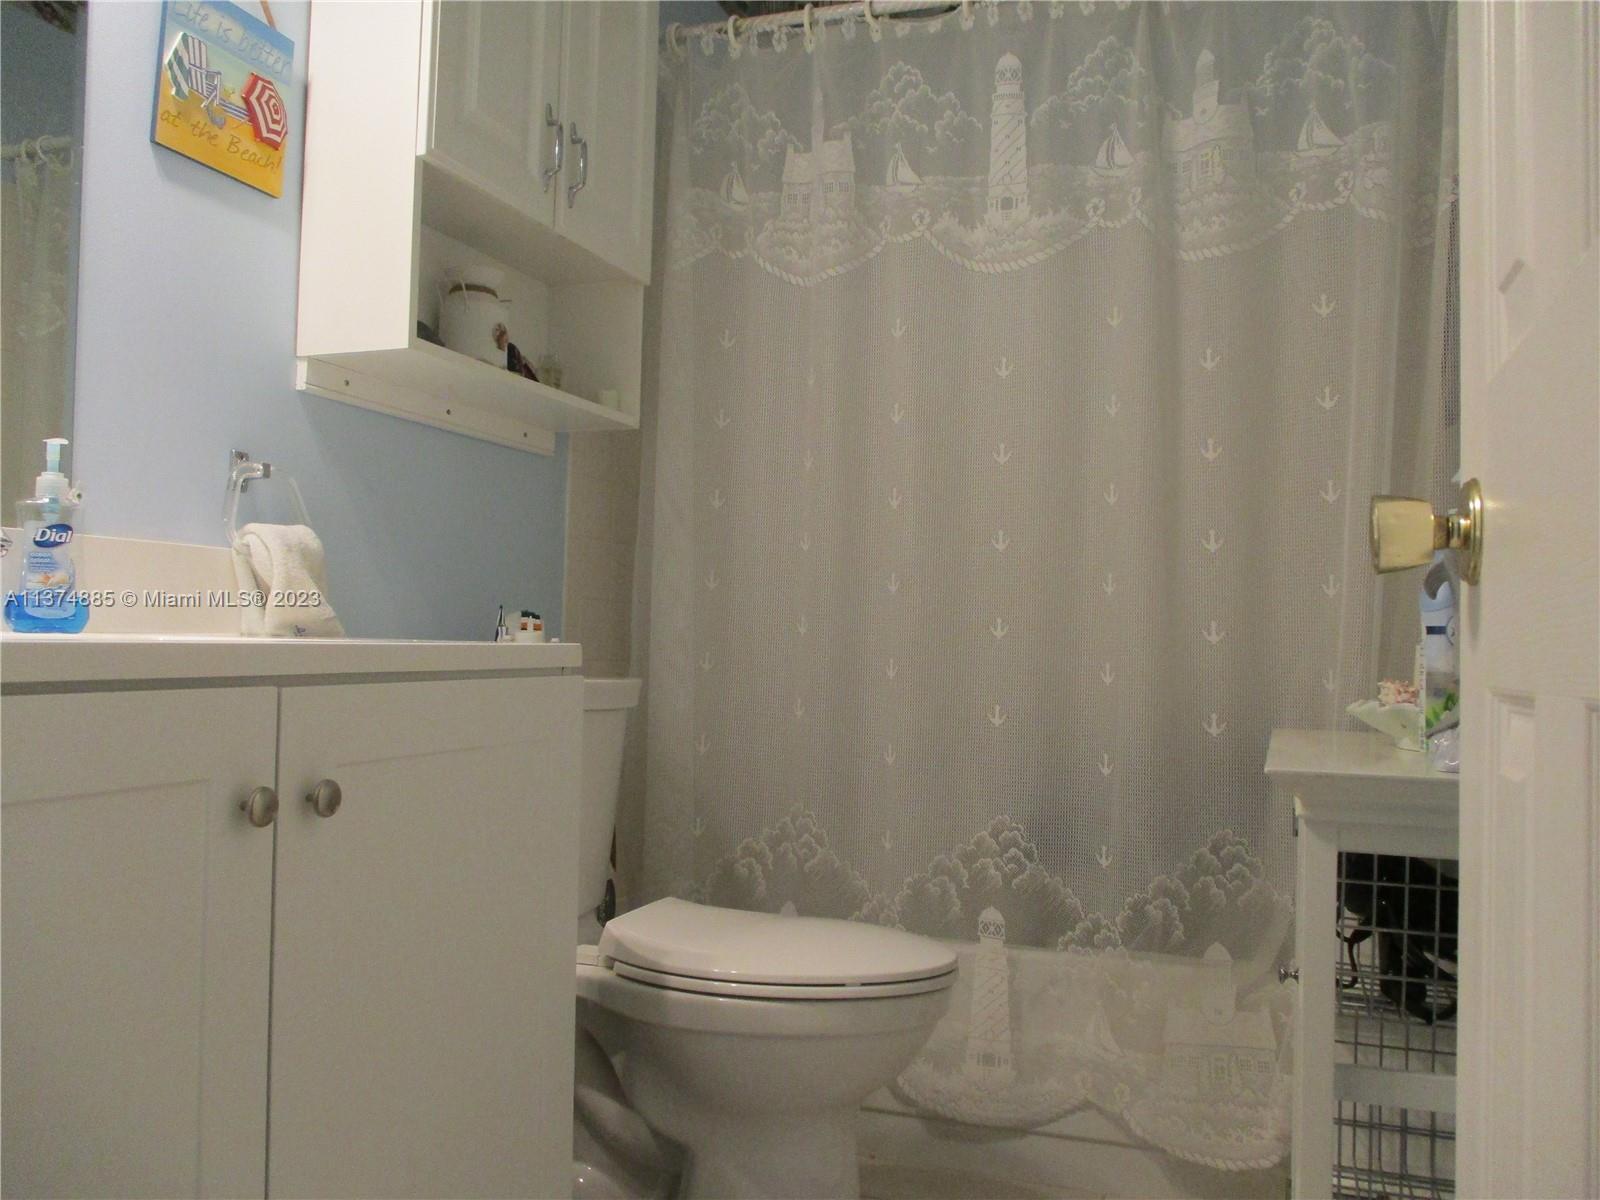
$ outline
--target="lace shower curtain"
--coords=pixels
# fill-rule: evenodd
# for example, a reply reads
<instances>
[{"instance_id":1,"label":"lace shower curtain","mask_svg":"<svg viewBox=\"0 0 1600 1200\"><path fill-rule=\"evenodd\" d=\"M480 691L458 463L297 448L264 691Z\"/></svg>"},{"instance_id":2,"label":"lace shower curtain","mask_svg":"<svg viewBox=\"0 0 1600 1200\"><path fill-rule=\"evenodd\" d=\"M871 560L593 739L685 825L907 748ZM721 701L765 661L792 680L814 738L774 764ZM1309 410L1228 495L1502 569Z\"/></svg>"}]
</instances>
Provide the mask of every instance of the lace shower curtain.
<instances>
[{"instance_id":1,"label":"lace shower curtain","mask_svg":"<svg viewBox=\"0 0 1600 1200\"><path fill-rule=\"evenodd\" d=\"M1415 581L1382 589L1366 562L1366 503L1375 490L1435 494L1450 470L1442 380L1453 64L1447 5L1144 5L1016 3L770 34L680 39L663 52L656 406L647 416L636 642L648 684L643 759L618 848L629 903L672 893L720 905L876 921L955 942L962 968L948 1016L894 1089L917 1109L971 1124L1027 1130L1094 1104L1153 1146L1217 1168L1265 1167L1287 1152L1291 992L1276 981L1293 923L1290 811L1271 802L1261 768L1271 728L1344 726L1344 705L1372 693L1379 672L1410 674Z\"/></svg>"},{"instance_id":2,"label":"lace shower curtain","mask_svg":"<svg viewBox=\"0 0 1600 1200\"><path fill-rule=\"evenodd\" d=\"M74 151L40 151L32 141L6 164L0 183L0 258L5 262L5 287L0 290L0 399L4 405L3 462L0 471L6 490L1 500L7 524L14 518L9 503L32 492L28 485L39 468L40 439L63 434L63 408L70 397L72 332L70 272L74 262L77 175Z\"/></svg>"}]
</instances>

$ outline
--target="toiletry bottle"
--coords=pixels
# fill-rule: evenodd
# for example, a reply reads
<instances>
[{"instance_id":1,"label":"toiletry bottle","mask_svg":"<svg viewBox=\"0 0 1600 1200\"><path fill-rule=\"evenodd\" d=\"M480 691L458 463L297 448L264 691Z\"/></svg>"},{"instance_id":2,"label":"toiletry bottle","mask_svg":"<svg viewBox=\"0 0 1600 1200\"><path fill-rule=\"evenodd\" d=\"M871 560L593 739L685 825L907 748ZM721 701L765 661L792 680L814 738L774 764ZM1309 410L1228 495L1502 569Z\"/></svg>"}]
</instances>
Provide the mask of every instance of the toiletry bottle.
<instances>
[{"instance_id":1,"label":"toiletry bottle","mask_svg":"<svg viewBox=\"0 0 1600 1200\"><path fill-rule=\"evenodd\" d=\"M1438 551L1422 582L1419 599L1421 626L1422 694L1418 698L1424 709L1425 732L1430 735L1452 728L1459 722L1458 695L1457 604L1458 584L1445 551Z\"/></svg>"},{"instance_id":2,"label":"toiletry bottle","mask_svg":"<svg viewBox=\"0 0 1600 1200\"><path fill-rule=\"evenodd\" d=\"M20 544L12 552L22 554L16 590L5 595L4 617L10 628L19 632L79 633L87 623L90 608L80 597L80 566L75 527L82 497L60 470L61 448L67 444L66 438L46 438L46 470L37 477L35 497L17 502L17 517L21 532Z\"/></svg>"}]
</instances>

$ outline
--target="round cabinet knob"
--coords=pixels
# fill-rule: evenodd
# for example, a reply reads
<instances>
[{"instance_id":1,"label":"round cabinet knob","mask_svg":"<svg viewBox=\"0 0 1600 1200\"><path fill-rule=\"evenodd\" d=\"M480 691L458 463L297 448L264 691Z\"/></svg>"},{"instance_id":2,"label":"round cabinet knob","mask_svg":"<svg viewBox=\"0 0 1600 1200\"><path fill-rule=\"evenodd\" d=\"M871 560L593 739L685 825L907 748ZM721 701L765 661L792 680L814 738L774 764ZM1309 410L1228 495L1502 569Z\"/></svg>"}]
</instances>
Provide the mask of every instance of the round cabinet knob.
<instances>
[{"instance_id":1,"label":"round cabinet knob","mask_svg":"<svg viewBox=\"0 0 1600 1200\"><path fill-rule=\"evenodd\" d=\"M254 827L263 828L272 825L278 812L279 802L276 792L271 787L259 786L251 791L245 799L241 800L239 807Z\"/></svg>"},{"instance_id":2,"label":"round cabinet knob","mask_svg":"<svg viewBox=\"0 0 1600 1200\"><path fill-rule=\"evenodd\" d=\"M1300 971L1298 967L1292 968L1284 966L1279 966L1277 972L1280 983L1285 983L1291 980L1298 982L1300 977Z\"/></svg>"},{"instance_id":3,"label":"round cabinet knob","mask_svg":"<svg viewBox=\"0 0 1600 1200\"><path fill-rule=\"evenodd\" d=\"M334 815L338 810L342 801L342 792L338 783L328 779L323 779L317 783L305 797L306 802L311 805L317 816L325 818Z\"/></svg>"}]
</instances>

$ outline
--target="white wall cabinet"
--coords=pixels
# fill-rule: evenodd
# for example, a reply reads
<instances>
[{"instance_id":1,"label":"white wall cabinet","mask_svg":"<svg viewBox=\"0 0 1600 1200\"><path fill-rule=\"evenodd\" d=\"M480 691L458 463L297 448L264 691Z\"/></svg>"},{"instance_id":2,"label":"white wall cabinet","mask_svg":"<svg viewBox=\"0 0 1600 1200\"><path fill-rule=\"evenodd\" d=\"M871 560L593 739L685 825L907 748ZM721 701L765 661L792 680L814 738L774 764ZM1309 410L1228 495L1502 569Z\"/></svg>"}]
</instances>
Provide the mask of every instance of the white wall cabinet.
<instances>
[{"instance_id":1,"label":"white wall cabinet","mask_svg":"<svg viewBox=\"0 0 1600 1200\"><path fill-rule=\"evenodd\" d=\"M558 1196L571 1189L572 924L582 681L573 675L12 696L4 701L4 1193L8 1195L225 1196ZM280 803L274 824L254 827L239 805L258 786L274 787ZM338 809L323 817L304 797L325 779L340 788Z\"/></svg>"},{"instance_id":2,"label":"white wall cabinet","mask_svg":"<svg viewBox=\"0 0 1600 1200\"><path fill-rule=\"evenodd\" d=\"M509 5L488 0L459 0L427 6L430 68L425 77L423 153L428 160L500 199L636 281L649 282L651 257L657 17L655 4L624 0L608 3L556 3Z\"/></svg>"},{"instance_id":3,"label":"white wall cabinet","mask_svg":"<svg viewBox=\"0 0 1600 1200\"><path fill-rule=\"evenodd\" d=\"M431 160L522 211L541 225L553 226L558 188L557 130L564 132L560 90L564 4L521 4L456 2L432 5L426 11L432 18L430 45L423 47L432 60L422 151Z\"/></svg>"},{"instance_id":4,"label":"white wall cabinet","mask_svg":"<svg viewBox=\"0 0 1600 1200\"><path fill-rule=\"evenodd\" d=\"M387 4L315 6L311 15L297 346L297 383L303 389L522 449L551 453L556 433L637 428L645 286L651 269L657 15L654 1L514 4L480 0L397 0ZM532 360L552 352L565 368L560 390L440 347L419 336L418 320L436 326L438 293L453 268L489 263L510 270L509 338ZM448 244L451 262L427 249Z\"/></svg>"},{"instance_id":5,"label":"white wall cabinet","mask_svg":"<svg viewBox=\"0 0 1600 1200\"><path fill-rule=\"evenodd\" d=\"M565 3L560 114L567 124L567 157L563 167L563 188L557 203L557 227L573 241L646 284L650 279L656 94L656 42L658 26L656 4L635 2ZM574 148L574 130L582 141Z\"/></svg>"}]
</instances>

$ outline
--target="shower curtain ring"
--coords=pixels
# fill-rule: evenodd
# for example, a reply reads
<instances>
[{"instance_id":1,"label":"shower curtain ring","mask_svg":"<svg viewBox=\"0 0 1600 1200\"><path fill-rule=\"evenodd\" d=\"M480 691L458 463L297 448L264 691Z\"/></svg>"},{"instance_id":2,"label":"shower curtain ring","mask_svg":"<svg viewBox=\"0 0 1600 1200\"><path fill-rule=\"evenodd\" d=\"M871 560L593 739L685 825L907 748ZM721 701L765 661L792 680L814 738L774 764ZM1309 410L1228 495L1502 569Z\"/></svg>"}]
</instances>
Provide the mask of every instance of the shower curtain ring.
<instances>
[{"instance_id":1,"label":"shower curtain ring","mask_svg":"<svg viewBox=\"0 0 1600 1200\"><path fill-rule=\"evenodd\" d=\"M880 41L882 36L881 25L881 19L875 16L872 11L872 0L863 0L863 17L868 28L872 41Z\"/></svg>"},{"instance_id":2,"label":"shower curtain ring","mask_svg":"<svg viewBox=\"0 0 1600 1200\"><path fill-rule=\"evenodd\" d=\"M683 28L680 22L673 22L668 25L666 32L666 40L669 48L681 56L685 51L685 46L679 42L679 36Z\"/></svg>"},{"instance_id":3,"label":"shower curtain ring","mask_svg":"<svg viewBox=\"0 0 1600 1200\"><path fill-rule=\"evenodd\" d=\"M969 30L973 27L974 19L971 0L960 0L960 19L961 27L965 30Z\"/></svg>"},{"instance_id":4,"label":"shower curtain ring","mask_svg":"<svg viewBox=\"0 0 1600 1200\"><path fill-rule=\"evenodd\" d=\"M737 23L739 18L735 15L730 15L727 22L726 35L728 40L730 57L738 58L742 51L742 45L739 41Z\"/></svg>"},{"instance_id":5,"label":"shower curtain ring","mask_svg":"<svg viewBox=\"0 0 1600 1200\"><path fill-rule=\"evenodd\" d=\"M807 52L813 51L816 43L815 35L813 29L812 18L813 4L807 3L804 8L803 13L804 45Z\"/></svg>"}]
</instances>

